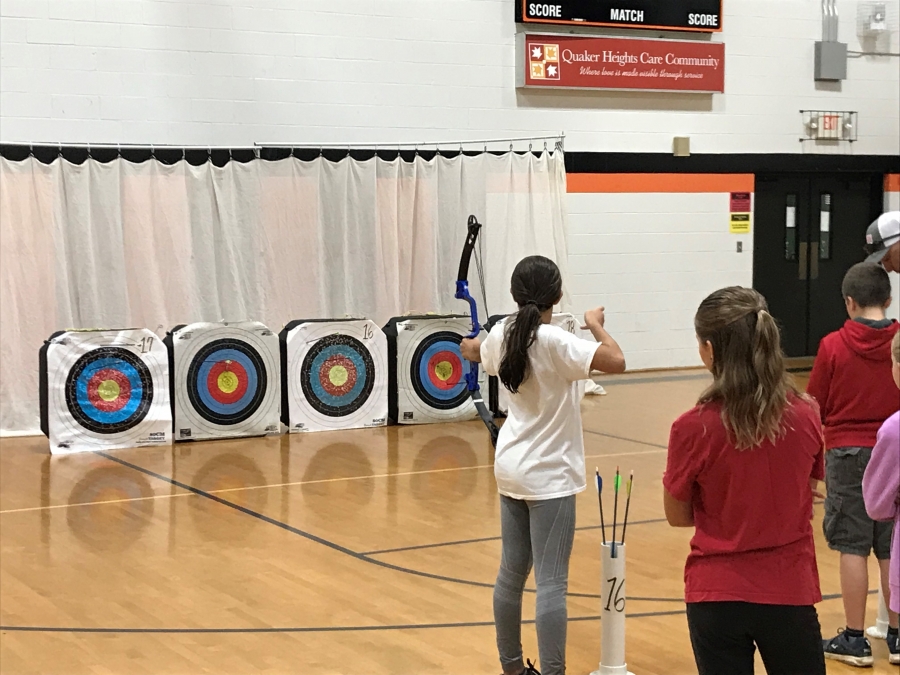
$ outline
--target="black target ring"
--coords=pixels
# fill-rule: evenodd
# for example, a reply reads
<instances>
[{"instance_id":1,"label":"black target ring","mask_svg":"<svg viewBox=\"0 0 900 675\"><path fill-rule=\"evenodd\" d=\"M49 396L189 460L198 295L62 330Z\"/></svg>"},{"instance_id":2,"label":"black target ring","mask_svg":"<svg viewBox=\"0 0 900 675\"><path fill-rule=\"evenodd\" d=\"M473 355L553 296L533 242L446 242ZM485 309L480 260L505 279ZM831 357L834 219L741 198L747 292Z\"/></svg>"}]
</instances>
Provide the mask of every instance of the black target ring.
<instances>
[{"instance_id":1,"label":"black target ring","mask_svg":"<svg viewBox=\"0 0 900 675\"><path fill-rule=\"evenodd\" d=\"M468 368L468 363L462 359L459 349L462 338L459 334L448 331L438 331L422 340L416 348L410 363L410 380L417 396L430 407L440 410L453 410L464 404L469 399L469 393L465 382L463 370ZM453 356L458 356L458 367L461 372L453 373L455 383L450 390L440 390L435 387L433 381L424 381L430 373L426 373L429 356L437 352L444 353L453 352Z\"/></svg>"},{"instance_id":2,"label":"black target ring","mask_svg":"<svg viewBox=\"0 0 900 675\"><path fill-rule=\"evenodd\" d=\"M203 345L192 359L187 374L187 391L190 402L194 410L207 421L220 426L228 426L238 424L248 419L257 411L264 401L267 390L267 373L265 365L258 351L242 340L234 338L222 338ZM218 405L208 385L208 376L203 375L211 370L210 364L219 362L223 359L234 360L242 368L238 384L247 394L238 401Z\"/></svg>"},{"instance_id":3,"label":"black target ring","mask_svg":"<svg viewBox=\"0 0 900 675\"><path fill-rule=\"evenodd\" d=\"M358 411L368 400L374 388L376 375L374 361L368 349L360 340L345 334L334 334L318 340L305 356L301 368L300 378L302 391L307 402L318 412L329 417L345 417Z\"/></svg>"},{"instance_id":4,"label":"black target ring","mask_svg":"<svg viewBox=\"0 0 900 675\"><path fill-rule=\"evenodd\" d=\"M107 435L122 433L140 424L149 412L153 399L153 385L152 376L147 366L140 357L129 350L118 347L99 347L81 356L67 374L64 395L66 406L76 422L86 429L95 433ZM93 381L97 379L110 378L128 389L123 391L116 385L115 395L108 401L109 407L105 407L102 399L97 396L98 389Z\"/></svg>"}]
</instances>

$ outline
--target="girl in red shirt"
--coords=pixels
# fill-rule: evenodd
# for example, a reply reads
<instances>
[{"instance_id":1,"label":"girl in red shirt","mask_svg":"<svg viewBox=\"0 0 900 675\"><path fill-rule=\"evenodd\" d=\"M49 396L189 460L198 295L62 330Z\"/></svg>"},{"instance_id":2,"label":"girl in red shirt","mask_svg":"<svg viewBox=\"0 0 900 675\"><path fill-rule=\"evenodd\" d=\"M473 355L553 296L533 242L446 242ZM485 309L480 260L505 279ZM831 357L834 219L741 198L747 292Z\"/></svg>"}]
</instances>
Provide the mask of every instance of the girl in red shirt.
<instances>
[{"instance_id":1,"label":"girl in red shirt","mask_svg":"<svg viewBox=\"0 0 900 675\"><path fill-rule=\"evenodd\" d=\"M732 287L714 292L701 303L694 320L701 358L715 379L695 406L672 425L664 484L665 515L672 526L696 528L685 569L687 616L694 654L700 675L753 675L755 651L758 647L769 675L825 675L819 620L814 606L821 598L811 521L813 496L824 475L824 443L816 403L797 391L785 369L779 331L762 295L751 289Z\"/></svg>"}]
</instances>

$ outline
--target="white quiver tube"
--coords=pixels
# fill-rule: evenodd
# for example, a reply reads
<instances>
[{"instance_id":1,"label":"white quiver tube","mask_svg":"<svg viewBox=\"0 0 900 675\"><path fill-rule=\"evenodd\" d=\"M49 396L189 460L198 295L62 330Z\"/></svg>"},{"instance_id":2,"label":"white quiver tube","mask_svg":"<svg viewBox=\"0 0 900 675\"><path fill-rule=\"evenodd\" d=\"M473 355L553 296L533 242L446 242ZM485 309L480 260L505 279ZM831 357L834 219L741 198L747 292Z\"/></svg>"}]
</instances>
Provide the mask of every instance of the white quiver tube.
<instances>
[{"instance_id":1,"label":"white quiver tube","mask_svg":"<svg viewBox=\"0 0 900 675\"><path fill-rule=\"evenodd\" d=\"M601 544L602 591L601 596L601 657L599 669L591 675L632 675L627 668L625 658L626 581L625 561L626 547L618 541L615 545L615 557L613 557L613 543Z\"/></svg>"}]
</instances>

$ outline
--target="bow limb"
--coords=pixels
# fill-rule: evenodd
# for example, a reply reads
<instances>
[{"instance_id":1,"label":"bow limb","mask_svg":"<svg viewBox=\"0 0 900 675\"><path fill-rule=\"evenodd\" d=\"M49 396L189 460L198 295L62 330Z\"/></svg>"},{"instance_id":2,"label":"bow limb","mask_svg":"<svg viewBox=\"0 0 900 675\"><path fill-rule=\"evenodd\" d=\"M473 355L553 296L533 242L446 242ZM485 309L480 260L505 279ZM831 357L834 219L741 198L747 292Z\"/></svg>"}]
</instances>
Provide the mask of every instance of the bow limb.
<instances>
[{"instance_id":1,"label":"bow limb","mask_svg":"<svg viewBox=\"0 0 900 675\"><path fill-rule=\"evenodd\" d=\"M469 290L468 275L470 262L475 250L475 245L481 226L473 214L469 218L467 236L462 252L456 286L455 298L469 303L472 326L472 331L465 337L476 338L482 330L478 319L477 305ZM493 416L485 404L480 391L477 362L470 362L470 369L465 375L467 387L478 414L491 434L492 443L496 447L499 430L494 421Z\"/></svg>"}]
</instances>

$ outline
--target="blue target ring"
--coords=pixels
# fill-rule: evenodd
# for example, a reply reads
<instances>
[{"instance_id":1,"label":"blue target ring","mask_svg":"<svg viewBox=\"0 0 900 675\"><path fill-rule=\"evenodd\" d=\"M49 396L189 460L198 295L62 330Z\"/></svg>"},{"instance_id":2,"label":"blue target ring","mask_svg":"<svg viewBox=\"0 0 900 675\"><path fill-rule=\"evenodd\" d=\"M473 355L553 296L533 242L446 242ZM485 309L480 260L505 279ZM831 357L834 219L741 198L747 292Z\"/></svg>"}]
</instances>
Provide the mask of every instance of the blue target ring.
<instances>
[{"instance_id":1,"label":"blue target ring","mask_svg":"<svg viewBox=\"0 0 900 675\"><path fill-rule=\"evenodd\" d=\"M302 391L307 402L318 412L329 417L343 417L355 413L366 403L374 387L375 375L374 361L366 346L354 337L344 334L333 334L319 340L306 355L301 366L300 378Z\"/></svg>"},{"instance_id":2,"label":"blue target ring","mask_svg":"<svg viewBox=\"0 0 900 675\"><path fill-rule=\"evenodd\" d=\"M140 405L143 391L140 375L132 365L120 358L114 357L105 357L94 360L82 370L75 381L75 390L77 403L81 409L88 417L101 424L119 424L133 415ZM128 394L124 403L118 410L105 410L95 404L89 392L89 384L92 378L101 372L109 370L113 371L124 377L130 385Z\"/></svg>"},{"instance_id":3,"label":"blue target ring","mask_svg":"<svg viewBox=\"0 0 900 675\"><path fill-rule=\"evenodd\" d=\"M464 374L469 370L469 362L462 357L460 349L461 336L446 330L428 335L417 347L412 358L410 372L412 385L419 398L431 407L442 410L449 410L459 407L468 399L468 392ZM434 361L441 358L442 353L447 356L452 368L444 380L434 370Z\"/></svg>"},{"instance_id":4,"label":"blue target ring","mask_svg":"<svg viewBox=\"0 0 900 675\"><path fill-rule=\"evenodd\" d=\"M328 360L337 357L351 362L355 372L355 383L345 393L337 395L330 392L324 387L321 378L313 376L310 379L310 384L314 394L325 405L337 408L342 407L355 400L364 389L367 381L365 363L358 352L337 346L330 346L318 353L311 363L312 374L320 373Z\"/></svg>"},{"instance_id":5,"label":"blue target ring","mask_svg":"<svg viewBox=\"0 0 900 675\"><path fill-rule=\"evenodd\" d=\"M68 409L76 422L88 430L103 434L112 434L124 432L139 424L146 416L152 403L153 395L152 377L147 366L137 355L126 349L118 347L102 347L90 351L78 359L67 376L65 388L65 401Z\"/></svg>"},{"instance_id":6,"label":"blue target ring","mask_svg":"<svg viewBox=\"0 0 900 675\"><path fill-rule=\"evenodd\" d=\"M197 386L199 399L208 409L221 416L230 416L246 408L255 395L258 387L258 380L256 367L246 355L235 349L225 348L210 353L200 365L195 382ZM217 399L206 384L209 380L210 374L216 364L229 361L236 363L243 367L246 374L246 391L236 402L224 402Z\"/></svg>"},{"instance_id":7,"label":"blue target ring","mask_svg":"<svg viewBox=\"0 0 900 675\"><path fill-rule=\"evenodd\" d=\"M188 369L187 378L188 397L194 409L206 420L218 425L233 425L247 420L258 410L265 397L267 385L267 375L264 363L256 349L240 339L226 338L207 342L194 356ZM215 385L220 382L228 385L225 390ZM221 376L227 372L227 378L222 381Z\"/></svg>"}]
</instances>

